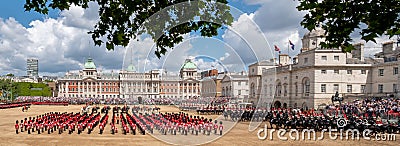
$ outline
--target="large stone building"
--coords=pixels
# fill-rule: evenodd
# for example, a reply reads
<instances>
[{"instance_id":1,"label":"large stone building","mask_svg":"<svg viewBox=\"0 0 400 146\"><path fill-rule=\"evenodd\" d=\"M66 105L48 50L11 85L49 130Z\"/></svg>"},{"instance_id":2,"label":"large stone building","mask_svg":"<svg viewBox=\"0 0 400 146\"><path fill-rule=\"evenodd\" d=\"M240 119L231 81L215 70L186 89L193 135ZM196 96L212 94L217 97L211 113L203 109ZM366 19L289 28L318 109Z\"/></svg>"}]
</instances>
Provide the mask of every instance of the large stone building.
<instances>
[{"instance_id":1,"label":"large stone building","mask_svg":"<svg viewBox=\"0 0 400 146\"><path fill-rule=\"evenodd\" d=\"M128 98L133 98L141 101L145 98L182 98L186 99L200 96L200 83L196 65L189 59L187 59L180 69L179 76L174 75L162 74L157 69L144 73L137 72L133 64L131 64L126 68L122 69L119 73L106 73L98 72L95 64L90 57L84 64L84 69L78 73L66 73L66 75L58 80L58 90L59 88L58 96L69 97L88 97L109 98L113 97Z\"/></svg>"},{"instance_id":2,"label":"large stone building","mask_svg":"<svg viewBox=\"0 0 400 146\"><path fill-rule=\"evenodd\" d=\"M223 73L219 73L221 74L214 74L211 76L207 76L201 79L201 97L218 97L222 96L222 84L221 82L223 78L226 75Z\"/></svg>"},{"instance_id":3,"label":"large stone building","mask_svg":"<svg viewBox=\"0 0 400 146\"><path fill-rule=\"evenodd\" d=\"M88 58L84 65L84 69L77 73L73 73L67 72L66 75L58 80L58 87L59 91L58 96L65 97L90 97L103 98L118 97L120 90L120 82L118 73L110 72L112 73L103 73L97 70L96 66L92 58Z\"/></svg>"},{"instance_id":4,"label":"large stone building","mask_svg":"<svg viewBox=\"0 0 400 146\"><path fill-rule=\"evenodd\" d=\"M225 74L221 82L222 90L222 96L224 97L228 97L236 99L240 102L246 102L248 101L249 93L249 77L245 74L243 72L240 74Z\"/></svg>"},{"instance_id":5,"label":"large stone building","mask_svg":"<svg viewBox=\"0 0 400 146\"><path fill-rule=\"evenodd\" d=\"M249 95L248 102L255 103L257 103L258 102L260 97L261 97L261 91L262 81L261 79L263 70L270 68L274 68L275 67L273 61L268 61L264 60L266 61L262 61L249 65L248 70L248 77L249 91Z\"/></svg>"},{"instance_id":6,"label":"large stone building","mask_svg":"<svg viewBox=\"0 0 400 146\"><path fill-rule=\"evenodd\" d=\"M136 98L140 100L141 102L143 98L159 98L160 83L159 70L151 70L150 72L146 73L142 73L136 72L136 70L133 64L131 64L125 69L121 70L119 74L120 84L120 97L123 98Z\"/></svg>"},{"instance_id":7,"label":"large stone building","mask_svg":"<svg viewBox=\"0 0 400 146\"><path fill-rule=\"evenodd\" d=\"M200 97L200 90L201 92L200 85L200 75L198 74L198 70L196 64L193 63L191 59L186 59L180 70L180 75L179 73L180 78L178 91L183 99L188 99L194 97Z\"/></svg>"},{"instance_id":8,"label":"large stone building","mask_svg":"<svg viewBox=\"0 0 400 146\"><path fill-rule=\"evenodd\" d=\"M280 64L276 64L274 68L264 69L262 77L263 98L273 99L273 103L262 103L268 106L272 104L277 107L301 107L316 108L320 105L331 103L331 97L337 92L346 100L350 100L362 97L381 96L396 96L399 82L398 68L399 64L398 58L400 53L400 47L393 51L393 43L384 44L383 48L383 52L377 54L375 58L365 58L363 44L354 44L357 49L349 53L344 53L339 49L335 48L331 49L324 49L318 46L320 42L325 40L323 29L317 29L307 34L302 39L303 45L301 53L297 56L293 58L294 63L291 62L289 56L285 55L280 55Z\"/></svg>"}]
</instances>

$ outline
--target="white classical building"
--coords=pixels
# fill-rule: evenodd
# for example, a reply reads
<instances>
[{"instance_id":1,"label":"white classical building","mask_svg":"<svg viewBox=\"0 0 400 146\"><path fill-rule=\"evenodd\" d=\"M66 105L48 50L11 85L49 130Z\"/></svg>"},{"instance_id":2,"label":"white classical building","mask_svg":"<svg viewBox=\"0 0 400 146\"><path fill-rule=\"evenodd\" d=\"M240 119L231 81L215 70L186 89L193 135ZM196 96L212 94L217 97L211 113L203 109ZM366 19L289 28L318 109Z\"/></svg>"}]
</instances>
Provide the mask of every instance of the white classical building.
<instances>
[{"instance_id":1,"label":"white classical building","mask_svg":"<svg viewBox=\"0 0 400 146\"><path fill-rule=\"evenodd\" d=\"M136 72L135 68L133 64L131 64L125 69L120 71L120 77L121 89L120 94L122 98L127 97L131 97L139 99L139 101L144 98L184 98L186 99L200 96L200 87L199 76L197 72L197 66L188 58L182 66L180 70L179 76L167 74L168 73L161 74L159 70L152 70L147 73L142 73Z\"/></svg>"},{"instance_id":2,"label":"white classical building","mask_svg":"<svg viewBox=\"0 0 400 146\"><path fill-rule=\"evenodd\" d=\"M261 97L262 77L263 70L270 68L275 68L275 65L273 61L269 61L266 60L262 61L249 65L248 70L248 74L249 94L248 102L255 103L257 103L258 102L260 97Z\"/></svg>"},{"instance_id":3,"label":"white classical building","mask_svg":"<svg viewBox=\"0 0 400 146\"><path fill-rule=\"evenodd\" d=\"M84 69L78 73L66 73L66 75L58 80L59 93L58 96L69 97L92 97L107 98L111 97L130 98L138 99L139 103L144 98L182 98L186 99L200 96L200 91L201 87L199 79L200 77L197 71L197 66L193 63L191 59L187 59L180 69L179 75L174 75L162 74L157 69L144 73L137 72L133 64L131 64L126 68L122 69L119 73L106 73L98 72L95 63L90 57L84 64Z\"/></svg>"},{"instance_id":4,"label":"white classical building","mask_svg":"<svg viewBox=\"0 0 400 146\"><path fill-rule=\"evenodd\" d=\"M233 97L238 99L238 101L245 102L249 101L248 100L249 94L249 77L246 75L242 73L243 74L237 74L230 75L232 74L226 74L223 78L221 82L222 92L222 96L227 97Z\"/></svg>"},{"instance_id":5,"label":"white classical building","mask_svg":"<svg viewBox=\"0 0 400 146\"><path fill-rule=\"evenodd\" d=\"M198 72L198 70L196 64L193 63L191 59L186 59L180 70L180 75L179 73L180 79L178 87L178 91L180 95L183 99L187 99L195 97L200 97L201 86L200 83L200 75Z\"/></svg>"},{"instance_id":6,"label":"white classical building","mask_svg":"<svg viewBox=\"0 0 400 146\"><path fill-rule=\"evenodd\" d=\"M152 70L147 73L140 73L136 72L136 70L133 64L131 64L125 69L121 70L119 74L120 78L120 82L121 86L120 91L120 97L123 98L136 98L140 100L138 101L142 101L142 98L159 98L160 83L159 70Z\"/></svg>"},{"instance_id":7,"label":"white classical building","mask_svg":"<svg viewBox=\"0 0 400 146\"><path fill-rule=\"evenodd\" d=\"M365 58L363 55L364 49L363 44L354 44L357 49L349 53L344 53L339 49L335 48L331 49L323 49L317 45L321 42L325 40L323 29L317 29L303 36L303 44L301 53L294 57L294 63L285 61L291 59L286 55L280 55L280 65L275 65L275 68L264 69L262 76L263 95L262 98L269 98L273 99L273 103L263 103L269 105L273 105L276 107L301 107L316 108L320 105L331 103L331 98L337 90L340 96L345 97L345 101L363 97L380 96L397 96L399 80L398 70L399 62L397 59L399 56L400 48L393 50L393 43L384 44L382 53L378 53L375 58Z\"/></svg>"}]
</instances>

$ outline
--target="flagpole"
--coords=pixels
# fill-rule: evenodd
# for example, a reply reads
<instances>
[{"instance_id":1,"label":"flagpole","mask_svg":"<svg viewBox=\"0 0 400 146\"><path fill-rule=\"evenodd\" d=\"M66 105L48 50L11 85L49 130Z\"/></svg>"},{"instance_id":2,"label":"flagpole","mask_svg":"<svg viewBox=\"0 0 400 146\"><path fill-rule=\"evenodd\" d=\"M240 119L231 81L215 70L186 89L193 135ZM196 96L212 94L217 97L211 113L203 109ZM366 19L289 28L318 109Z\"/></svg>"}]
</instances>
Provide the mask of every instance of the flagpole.
<instances>
[{"instance_id":1,"label":"flagpole","mask_svg":"<svg viewBox=\"0 0 400 146\"><path fill-rule=\"evenodd\" d=\"M278 65L280 66L281 65L280 61L280 57L281 51L279 49L278 54Z\"/></svg>"},{"instance_id":2,"label":"flagpole","mask_svg":"<svg viewBox=\"0 0 400 146\"><path fill-rule=\"evenodd\" d=\"M287 45L288 55L290 59L289 51L290 43L289 41L290 41L288 38L288 47Z\"/></svg>"}]
</instances>

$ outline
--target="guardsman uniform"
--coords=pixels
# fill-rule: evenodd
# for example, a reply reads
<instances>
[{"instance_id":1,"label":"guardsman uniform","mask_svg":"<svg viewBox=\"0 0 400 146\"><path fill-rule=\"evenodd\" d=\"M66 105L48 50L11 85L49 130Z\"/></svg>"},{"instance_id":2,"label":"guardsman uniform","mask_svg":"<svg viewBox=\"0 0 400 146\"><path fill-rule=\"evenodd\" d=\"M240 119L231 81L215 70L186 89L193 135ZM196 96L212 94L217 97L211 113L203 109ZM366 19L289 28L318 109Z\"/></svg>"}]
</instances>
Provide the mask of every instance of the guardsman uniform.
<instances>
[{"instance_id":1,"label":"guardsman uniform","mask_svg":"<svg viewBox=\"0 0 400 146\"><path fill-rule=\"evenodd\" d=\"M24 128L23 120L21 120L20 125L21 132L23 132L23 126Z\"/></svg>"},{"instance_id":2,"label":"guardsman uniform","mask_svg":"<svg viewBox=\"0 0 400 146\"><path fill-rule=\"evenodd\" d=\"M186 122L184 125L184 135L187 135L188 131L188 124Z\"/></svg>"},{"instance_id":3,"label":"guardsman uniform","mask_svg":"<svg viewBox=\"0 0 400 146\"><path fill-rule=\"evenodd\" d=\"M213 128L214 130L214 134L217 134L218 125L217 124L217 120L215 120L215 123Z\"/></svg>"},{"instance_id":4,"label":"guardsman uniform","mask_svg":"<svg viewBox=\"0 0 400 146\"><path fill-rule=\"evenodd\" d=\"M19 124L17 119L16 121L15 127L16 131L16 134L18 134L19 130Z\"/></svg>"},{"instance_id":5,"label":"guardsman uniform","mask_svg":"<svg viewBox=\"0 0 400 146\"><path fill-rule=\"evenodd\" d=\"M129 133L128 134L130 133L129 128L127 125L124 125L125 133Z\"/></svg>"},{"instance_id":6,"label":"guardsman uniform","mask_svg":"<svg viewBox=\"0 0 400 146\"><path fill-rule=\"evenodd\" d=\"M195 134L198 135L200 128L200 126L197 122L195 125Z\"/></svg>"},{"instance_id":7,"label":"guardsman uniform","mask_svg":"<svg viewBox=\"0 0 400 146\"><path fill-rule=\"evenodd\" d=\"M223 129L222 121L220 121L219 130L220 131L220 135L222 135Z\"/></svg>"},{"instance_id":8,"label":"guardsman uniform","mask_svg":"<svg viewBox=\"0 0 400 146\"><path fill-rule=\"evenodd\" d=\"M100 132L100 134L102 134L104 129L104 126L102 122L99 126Z\"/></svg>"},{"instance_id":9,"label":"guardsman uniform","mask_svg":"<svg viewBox=\"0 0 400 146\"><path fill-rule=\"evenodd\" d=\"M136 135L136 124L132 124L132 129L133 135Z\"/></svg>"}]
</instances>

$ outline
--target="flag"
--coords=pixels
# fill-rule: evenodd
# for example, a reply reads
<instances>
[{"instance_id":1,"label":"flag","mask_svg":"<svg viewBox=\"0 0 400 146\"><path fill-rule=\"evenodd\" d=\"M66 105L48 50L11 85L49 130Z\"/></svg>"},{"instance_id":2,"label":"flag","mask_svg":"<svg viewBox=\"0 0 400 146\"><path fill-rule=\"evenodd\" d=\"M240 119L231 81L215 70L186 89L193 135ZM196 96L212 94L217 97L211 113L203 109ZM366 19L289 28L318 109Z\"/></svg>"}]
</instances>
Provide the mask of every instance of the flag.
<instances>
[{"instance_id":1,"label":"flag","mask_svg":"<svg viewBox=\"0 0 400 146\"><path fill-rule=\"evenodd\" d=\"M279 51L280 53L280 48L278 46L274 45L275 51Z\"/></svg>"},{"instance_id":2,"label":"flag","mask_svg":"<svg viewBox=\"0 0 400 146\"><path fill-rule=\"evenodd\" d=\"M289 43L292 50L294 50L295 45L289 40Z\"/></svg>"}]
</instances>

